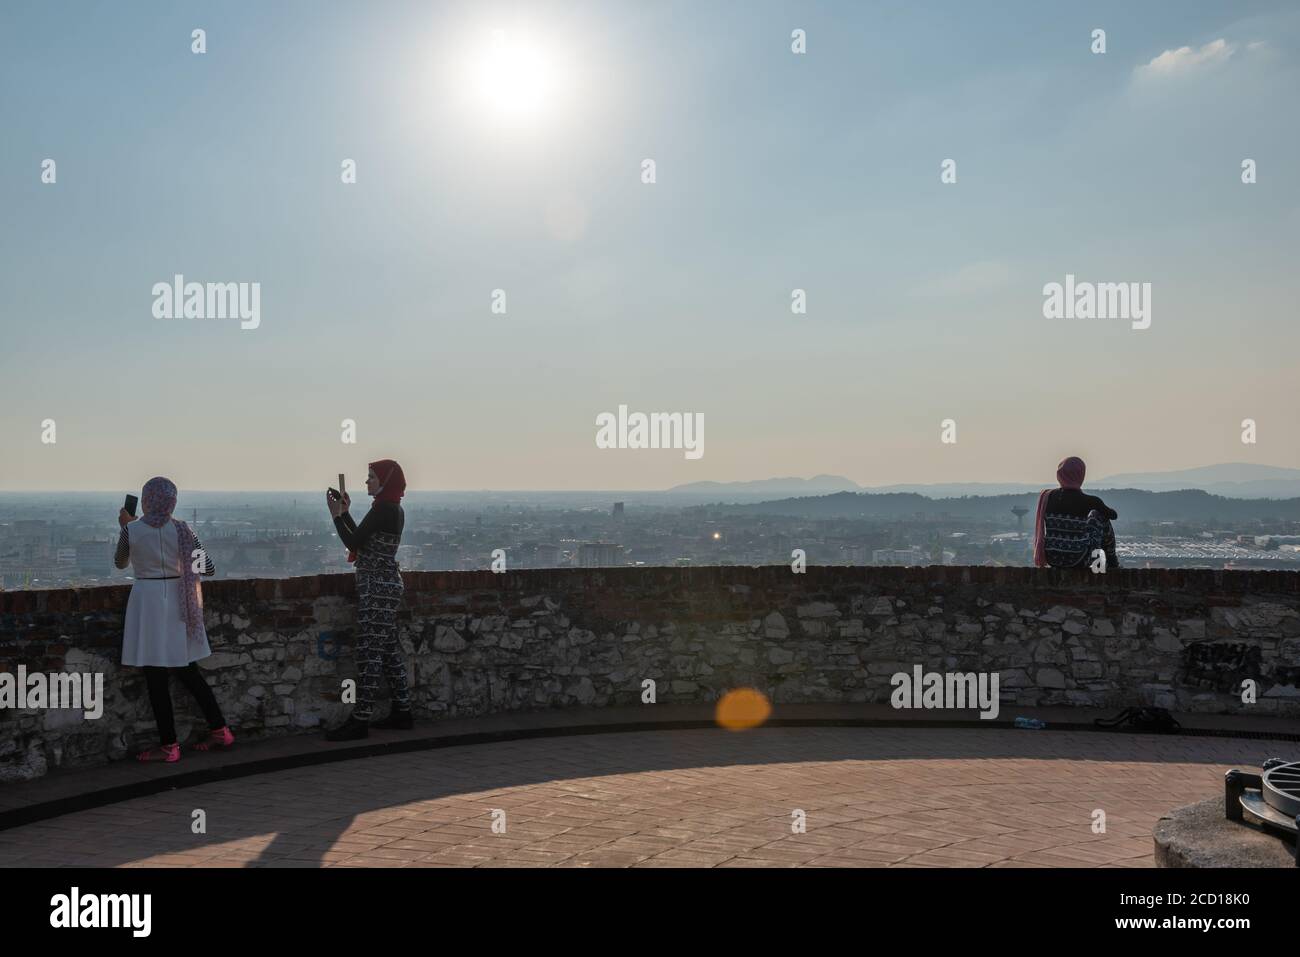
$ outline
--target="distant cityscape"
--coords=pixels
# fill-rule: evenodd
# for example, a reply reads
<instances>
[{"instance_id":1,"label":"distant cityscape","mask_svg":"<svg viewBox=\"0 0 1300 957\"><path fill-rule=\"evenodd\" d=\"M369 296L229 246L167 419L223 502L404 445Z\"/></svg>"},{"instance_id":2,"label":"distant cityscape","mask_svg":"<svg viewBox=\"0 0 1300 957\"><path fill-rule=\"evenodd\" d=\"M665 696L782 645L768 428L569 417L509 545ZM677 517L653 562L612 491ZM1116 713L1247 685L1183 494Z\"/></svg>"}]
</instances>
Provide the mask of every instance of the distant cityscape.
<instances>
[{"instance_id":1,"label":"distant cityscape","mask_svg":"<svg viewBox=\"0 0 1300 957\"><path fill-rule=\"evenodd\" d=\"M659 496L615 498L619 493L416 493L409 494L400 563L405 570L487 570L504 558L506 570L530 568L789 564L796 549L803 550L808 565L1030 565L1033 515L1023 504L995 514L957 515L943 511L917 512L910 517L779 514L779 504L672 504ZM351 571L319 493L193 493L178 516L190 522L217 567L217 578L272 578ZM0 493L0 587L9 590L94 586L130 582L132 571L112 567L120 496L106 493ZM1300 522L1283 519L1125 521L1122 513L1116 545L1121 564L1135 567L1300 568Z\"/></svg>"}]
</instances>

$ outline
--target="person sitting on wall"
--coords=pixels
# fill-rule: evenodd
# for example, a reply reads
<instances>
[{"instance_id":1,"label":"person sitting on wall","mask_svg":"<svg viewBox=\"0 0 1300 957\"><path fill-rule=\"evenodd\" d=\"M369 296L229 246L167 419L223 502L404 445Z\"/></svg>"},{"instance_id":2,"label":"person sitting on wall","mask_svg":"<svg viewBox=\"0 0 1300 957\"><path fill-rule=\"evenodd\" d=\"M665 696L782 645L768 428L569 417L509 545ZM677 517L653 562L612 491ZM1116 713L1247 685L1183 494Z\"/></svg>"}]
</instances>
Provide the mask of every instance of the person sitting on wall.
<instances>
[{"instance_id":1,"label":"person sitting on wall","mask_svg":"<svg viewBox=\"0 0 1300 957\"><path fill-rule=\"evenodd\" d=\"M1044 489L1038 500L1035 531L1034 564L1039 567L1068 568L1088 567L1092 562L1095 552L1100 549L1105 555L1105 569L1119 568L1112 522L1118 518L1118 513L1106 505L1099 497L1085 493L1081 488L1086 472L1086 465L1080 458L1072 456L1061 461L1057 470L1058 489Z\"/></svg>"}]
</instances>

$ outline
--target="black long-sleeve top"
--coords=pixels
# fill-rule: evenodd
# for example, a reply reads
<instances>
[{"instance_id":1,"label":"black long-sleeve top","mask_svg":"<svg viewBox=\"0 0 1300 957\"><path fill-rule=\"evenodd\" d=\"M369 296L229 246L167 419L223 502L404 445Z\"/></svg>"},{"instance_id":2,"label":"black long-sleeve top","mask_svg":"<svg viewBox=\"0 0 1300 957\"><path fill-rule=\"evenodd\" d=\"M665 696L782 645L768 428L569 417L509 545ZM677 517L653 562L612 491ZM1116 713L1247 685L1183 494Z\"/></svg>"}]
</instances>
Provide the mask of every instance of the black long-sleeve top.
<instances>
[{"instance_id":1,"label":"black long-sleeve top","mask_svg":"<svg viewBox=\"0 0 1300 957\"><path fill-rule=\"evenodd\" d=\"M340 538L348 549L359 554L370 537L375 533L390 533L400 538L404 527L404 511L398 503L381 502L373 504L359 526L346 511L334 519L334 524Z\"/></svg>"},{"instance_id":2,"label":"black long-sleeve top","mask_svg":"<svg viewBox=\"0 0 1300 957\"><path fill-rule=\"evenodd\" d=\"M1064 515L1077 518L1086 518L1091 510L1098 510L1113 521L1118 518L1118 513L1107 506L1099 497L1088 494L1079 489L1065 489L1059 488L1049 493L1044 513Z\"/></svg>"}]
</instances>

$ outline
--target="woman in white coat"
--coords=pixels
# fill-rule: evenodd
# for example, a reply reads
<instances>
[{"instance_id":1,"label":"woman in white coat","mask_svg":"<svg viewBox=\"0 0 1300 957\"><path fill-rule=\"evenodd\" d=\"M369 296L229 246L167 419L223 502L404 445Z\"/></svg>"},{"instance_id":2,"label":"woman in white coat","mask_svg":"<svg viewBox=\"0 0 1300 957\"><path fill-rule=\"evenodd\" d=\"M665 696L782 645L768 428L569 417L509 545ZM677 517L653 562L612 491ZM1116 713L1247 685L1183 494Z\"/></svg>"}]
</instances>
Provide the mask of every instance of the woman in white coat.
<instances>
[{"instance_id":1,"label":"woman in white coat","mask_svg":"<svg viewBox=\"0 0 1300 957\"><path fill-rule=\"evenodd\" d=\"M235 742L213 694L195 663L211 654L203 621L200 575L214 575L215 568L187 523L171 517L177 502L177 487L168 479L156 476L144 485L141 496L143 515L138 521L123 509L119 514L120 534L114 562L118 568L132 567L135 578L127 605L122 654L122 665L142 667L161 742L160 747L139 753L138 760L176 762L180 757L169 687L169 675L175 675L197 700L211 729L207 739L194 746L198 751L230 747Z\"/></svg>"}]
</instances>

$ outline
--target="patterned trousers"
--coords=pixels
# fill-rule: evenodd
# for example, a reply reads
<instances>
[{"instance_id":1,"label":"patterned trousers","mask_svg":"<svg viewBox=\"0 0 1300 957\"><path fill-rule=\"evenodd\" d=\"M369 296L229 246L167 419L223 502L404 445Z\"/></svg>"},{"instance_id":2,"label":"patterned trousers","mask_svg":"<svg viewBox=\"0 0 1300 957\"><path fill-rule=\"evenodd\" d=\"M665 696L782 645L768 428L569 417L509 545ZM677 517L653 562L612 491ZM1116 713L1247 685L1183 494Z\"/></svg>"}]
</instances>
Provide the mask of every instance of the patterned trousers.
<instances>
[{"instance_id":1,"label":"patterned trousers","mask_svg":"<svg viewBox=\"0 0 1300 957\"><path fill-rule=\"evenodd\" d=\"M405 659L398 638L397 612L403 596L403 584L399 573L391 573L381 570L365 570L358 568L357 573L357 587L359 599L358 622L358 636L355 648L356 663L359 674L357 701L353 714L359 720L370 720L378 692L381 673L387 676L395 708L409 710L412 704Z\"/></svg>"}]
</instances>

